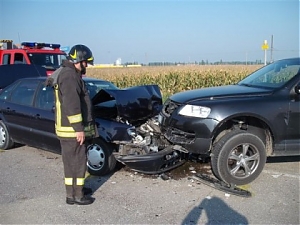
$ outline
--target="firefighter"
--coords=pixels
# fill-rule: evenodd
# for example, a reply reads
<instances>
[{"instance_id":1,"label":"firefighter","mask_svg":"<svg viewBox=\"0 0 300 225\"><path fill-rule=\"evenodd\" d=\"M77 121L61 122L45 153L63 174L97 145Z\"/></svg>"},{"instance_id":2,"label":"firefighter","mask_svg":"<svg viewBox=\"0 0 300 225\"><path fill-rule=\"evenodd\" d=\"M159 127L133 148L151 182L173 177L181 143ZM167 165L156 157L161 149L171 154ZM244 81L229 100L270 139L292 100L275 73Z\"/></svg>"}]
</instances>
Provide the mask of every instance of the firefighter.
<instances>
[{"instance_id":1,"label":"firefighter","mask_svg":"<svg viewBox=\"0 0 300 225\"><path fill-rule=\"evenodd\" d=\"M87 154L87 147L88 141L97 136L97 130L95 126L92 110L92 106L88 91L82 79L82 75L85 74L88 64L93 64L93 56L91 51L86 45L74 45L68 54L67 60L63 61L61 67L54 72L47 80L47 84L51 83L54 88L55 98L55 128L56 134L60 141L62 153L62 157L64 168L66 195L66 203L69 204L88 205L93 203L94 198L83 194L83 189L86 170Z\"/></svg>"}]
</instances>

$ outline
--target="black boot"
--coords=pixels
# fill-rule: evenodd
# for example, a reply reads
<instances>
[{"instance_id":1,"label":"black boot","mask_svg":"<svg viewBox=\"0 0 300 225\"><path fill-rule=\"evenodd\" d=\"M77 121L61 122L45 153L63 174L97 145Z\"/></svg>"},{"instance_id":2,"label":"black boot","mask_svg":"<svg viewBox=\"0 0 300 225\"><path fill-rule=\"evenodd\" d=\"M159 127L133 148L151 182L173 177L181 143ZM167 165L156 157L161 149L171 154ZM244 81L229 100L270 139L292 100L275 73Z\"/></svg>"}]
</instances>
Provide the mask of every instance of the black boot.
<instances>
[{"instance_id":1,"label":"black boot","mask_svg":"<svg viewBox=\"0 0 300 225\"><path fill-rule=\"evenodd\" d=\"M86 195L92 195L93 191L91 188L83 187L82 190L83 194Z\"/></svg>"},{"instance_id":2,"label":"black boot","mask_svg":"<svg viewBox=\"0 0 300 225\"><path fill-rule=\"evenodd\" d=\"M74 198L68 198L67 196L66 201L66 203L72 205L76 202L75 201Z\"/></svg>"},{"instance_id":3,"label":"black boot","mask_svg":"<svg viewBox=\"0 0 300 225\"><path fill-rule=\"evenodd\" d=\"M81 205L88 205L93 203L95 199L91 197L85 196L81 197L83 198L76 198L75 196L74 200L74 204Z\"/></svg>"}]
</instances>

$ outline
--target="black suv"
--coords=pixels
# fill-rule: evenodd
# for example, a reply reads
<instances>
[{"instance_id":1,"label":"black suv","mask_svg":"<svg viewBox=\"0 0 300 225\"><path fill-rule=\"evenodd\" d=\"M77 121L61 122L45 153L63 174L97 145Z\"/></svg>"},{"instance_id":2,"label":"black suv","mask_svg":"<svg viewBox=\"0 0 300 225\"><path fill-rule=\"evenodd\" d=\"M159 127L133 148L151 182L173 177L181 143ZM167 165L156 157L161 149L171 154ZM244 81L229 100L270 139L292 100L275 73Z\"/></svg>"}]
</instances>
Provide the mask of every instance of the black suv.
<instances>
[{"instance_id":1,"label":"black suv","mask_svg":"<svg viewBox=\"0 0 300 225\"><path fill-rule=\"evenodd\" d=\"M158 118L160 125L161 131L165 138L173 144L182 146L190 153L210 155L212 171L217 178L229 184L243 185L255 180L263 170L267 157L272 156L299 155L300 143L300 57L276 61L256 71L234 85L220 86L187 91L175 94L166 101Z\"/></svg>"}]
</instances>

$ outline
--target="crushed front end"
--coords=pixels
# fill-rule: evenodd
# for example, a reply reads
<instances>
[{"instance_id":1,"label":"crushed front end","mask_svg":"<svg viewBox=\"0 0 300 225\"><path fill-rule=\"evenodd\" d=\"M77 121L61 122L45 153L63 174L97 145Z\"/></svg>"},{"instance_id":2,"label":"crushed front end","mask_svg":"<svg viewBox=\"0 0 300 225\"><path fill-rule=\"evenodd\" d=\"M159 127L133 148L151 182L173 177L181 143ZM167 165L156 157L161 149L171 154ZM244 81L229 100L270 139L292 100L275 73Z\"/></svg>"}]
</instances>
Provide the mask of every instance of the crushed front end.
<instances>
[{"instance_id":1,"label":"crushed front end","mask_svg":"<svg viewBox=\"0 0 300 225\"><path fill-rule=\"evenodd\" d=\"M115 147L113 153L116 160L124 164L133 170L147 174L156 174L171 170L183 164L187 157L187 151L182 147L178 145L173 145L163 136L159 127L158 119L158 115L162 107L162 98L160 90L157 85L145 85L141 86L136 86L124 89L115 90L109 89L99 91L92 100L94 105L94 112L100 125L98 130L100 135L107 143L112 143Z\"/></svg>"},{"instance_id":2,"label":"crushed front end","mask_svg":"<svg viewBox=\"0 0 300 225\"><path fill-rule=\"evenodd\" d=\"M182 147L178 145L171 145L169 141L164 138L160 131L158 123L157 117L155 117L150 119L145 123L136 128L132 127L127 130L128 134L132 137L132 141L119 141L115 144L119 144L119 151L114 153L116 160L124 164L133 170L139 172L147 174L157 174L165 172L173 169L185 163L188 156L187 150Z\"/></svg>"}]
</instances>

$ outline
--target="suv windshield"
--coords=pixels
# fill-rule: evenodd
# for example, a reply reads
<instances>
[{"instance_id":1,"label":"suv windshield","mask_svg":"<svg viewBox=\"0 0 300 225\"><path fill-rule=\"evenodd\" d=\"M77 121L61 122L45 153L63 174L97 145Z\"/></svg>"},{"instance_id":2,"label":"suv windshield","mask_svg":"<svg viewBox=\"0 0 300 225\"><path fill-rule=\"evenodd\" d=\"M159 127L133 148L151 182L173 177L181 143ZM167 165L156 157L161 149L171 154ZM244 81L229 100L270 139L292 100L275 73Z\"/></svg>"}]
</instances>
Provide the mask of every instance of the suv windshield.
<instances>
[{"instance_id":1,"label":"suv windshield","mask_svg":"<svg viewBox=\"0 0 300 225\"><path fill-rule=\"evenodd\" d=\"M256 71L245 78L238 83L239 85L254 86L264 87L271 88L275 88L280 87L284 85L290 80L298 74L300 73L300 59L298 58L294 58L296 59L292 59L280 60L270 64Z\"/></svg>"},{"instance_id":2,"label":"suv windshield","mask_svg":"<svg viewBox=\"0 0 300 225\"><path fill-rule=\"evenodd\" d=\"M28 53L29 58L31 63L34 64L39 65L44 67L48 70L53 70L58 69L61 64L63 62L61 61L66 59L66 55L64 54L50 53Z\"/></svg>"}]
</instances>

